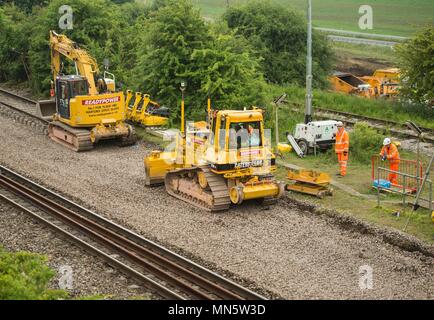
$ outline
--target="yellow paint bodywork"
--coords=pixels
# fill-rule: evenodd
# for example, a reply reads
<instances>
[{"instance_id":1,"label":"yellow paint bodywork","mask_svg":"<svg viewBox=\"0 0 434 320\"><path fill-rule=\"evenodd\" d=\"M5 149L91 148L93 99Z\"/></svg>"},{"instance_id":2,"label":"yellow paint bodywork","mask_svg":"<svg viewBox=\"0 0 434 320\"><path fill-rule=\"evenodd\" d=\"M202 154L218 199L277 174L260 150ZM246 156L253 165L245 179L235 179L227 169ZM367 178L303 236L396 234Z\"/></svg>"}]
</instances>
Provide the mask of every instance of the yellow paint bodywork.
<instances>
[{"instance_id":1,"label":"yellow paint bodywork","mask_svg":"<svg viewBox=\"0 0 434 320\"><path fill-rule=\"evenodd\" d=\"M125 111L124 96L122 92L114 93L100 94L96 96L80 96L70 99L70 119L63 118L58 115L59 120L67 124L72 127L93 127L100 124L122 122L125 118Z\"/></svg>"},{"instance_id":2,"label":"yellow paint bodywork","mask_svg":"<svg viewBox=\"0 0 434 320\"><path fill-rule=\"evenodd\" d=\"M186 138L178 136L176 140L176 145L173 152L153 152L145 158L144 162L146 170L146 181L147 185L163 182L166 174L171 171L184 168L208 166L213 173L223 176L227 183L228 192L232 202L238 204L245 200L279 197L283 191L283 186L272 179L263 178L276 171L275 157L265 140L262 111L258 110L240 111L218 111L214 116L214 124L211 130L207 129L206 121L190 128L196 131L186 133ZM229 129L231 123L247 123L249 122L260 123L260 130L263 142L262 146L229 150ZM225 129L225 148L221 149L219 140L224 137L213 134L221 129ZM226 128L220 128L223 118ZM249 167L243 167L242 163L247 163ZM227 170L223 169L225 165L229 166ZM208 136L213 135L213 140Z\"/></svg>"},{"instance_id":3,"label":"yellow paint bodywork","mask_svg":"<svg viewBox=\"0 0 434 320\"><path fill-rule=\"evenodd\" d=\"M144 94L140 92L135 92L135 98L134 103L131 107L130 105L133 95L132 91L128 90L126 98L126 104L127 108L126 115L127 119L131 121L142 125L146 127L157 127L166 126L169 120L168 118L148 113L148 105L160 106L157 102L152 101L149 94Z\"/></svg>"},{"instance_id":4,"label":"yellow paint bodywork","mask_svg":"<svg viewBox=\"0 0 434 320\"><path fill-rule=\"evenodd\" d=\"M176 168L176 152L165 152L153 151L149 156L145 157L144 162L146 173L146 185L151 185L158 184L164 182L165 177L168 172Z\"/></svg>"}]
</instances>

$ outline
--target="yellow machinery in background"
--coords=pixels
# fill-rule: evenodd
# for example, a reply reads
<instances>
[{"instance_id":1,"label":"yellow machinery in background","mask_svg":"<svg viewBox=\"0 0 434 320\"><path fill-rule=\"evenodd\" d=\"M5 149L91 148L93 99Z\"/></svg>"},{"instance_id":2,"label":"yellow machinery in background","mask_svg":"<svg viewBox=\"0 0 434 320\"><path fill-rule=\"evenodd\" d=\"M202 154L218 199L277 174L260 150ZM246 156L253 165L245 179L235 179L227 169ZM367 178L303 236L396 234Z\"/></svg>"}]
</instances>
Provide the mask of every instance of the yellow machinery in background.
<instances>
[{"instance_id":1,"label":"yellow machinery in background","mask_svg":"<svg viewBox=\"0 0 434 320\"><path fill-rule=\"evenodd\" d=\"M391 68L389 69L381 69L377 70L370 76L366 76L358 77L352 74L337 72L328 78L335 92L336 91L360 96L370 98L384 97L389 98L396 96L398 93L400 82L400 70L396 68Z\"/></svg>"},{"instance_id":2,"label":"yellow machinery in background","mask_svg":"<svg viewBox=\"0 0 434 320\"><path fill-rule=\"evenodd\" d=\"M154 151L144 159L146 178L146 185L151 186L164 182L167 192L173 196L207 211L220 211L227 210L231 204L240 204L245 200L260 199L267 204L274 203L284 192L284 185L276 180L272 174L276 169L276 161L269 145L270 141L265 141L263 111L256 108L243 111L228 110L211 112L209 102L208 106L209 122L202 122L195 126L195 133L185 132L184 113L184 103L181 110L182 119L181 132L177 137L174 149L166 152Z\"/></svg>"},{"instance_id":3,"label":"yellow machinery in background","mask_svg":"<svg viewBox=\"0 0 434 320\"><path fill-rule=\"evenodd\" d=\"M345 93L350 94L358 95L364 97L371 97L371 86L366 82L360 78L353 75L354 74L347 73L335 72L329 79L333 89L336 91Z\"/></svg>"},{"instance_id":4,"label":"yellow machinery in background","mask_svg":"<svg viewBox=\"0 0 434 320\"><path fill-rule=\"evenodd\" d=\"M59 35L50 30L51 67L54 79L52 93L54 100L38 101L37 112L43 118L51 121L48 129L50 138L64 145L77 152L92 149L95 143L101 140L118 139L122 146L134 144L136 140L133 126L125 124L125 104L123 92L116 92L114 75L106 71L101 77L96 61L85 51L79 48L77 44L69 39L64 35ZM61 55L74 62L77 75L62 75Z\"/></svg>"},{"instance_id":5,"label":"yellow machinery in background","mask_svg":"<svg viewBox=\"0 0 434 320\"><path fill-rule=\"evenodd\" d=\"M157 128L168 125L170 113L169 109L165 107L160 106L157 102L151 100L149 94L144 94L140 92L136 92L135 94L129 89L126 96L126 107L127 105L126 117L130 122L136 123L146 128Z\"/></svg>"},{"instance_id":6,"label":"yellow machinery in background","mask_svg":"<svg viewBox=\"0 0 434 320\"><path fill-rule=\"evenodd\" d=\"M388 98L396 96L398 93L400 82L400 70L396 68L389 69L380 69L375 71L372 76L366 76L360 78L370 85L373 91L372 94L375 97L388 97Z\"/></svg>"},{"instance_id":7,"label":"yellow machinery in background","mask_svg":"<svg viewBox=\"0 0 434 320\"><path fill-rule=\"evenodd\" d=\"M288 170L288 179L293 182L286 185L286 190L306 194L313 195L321 199L325 196L329 195L333 195L333 191L331 187L330 188L331 179L329 175L325 173L313 171L314 170L299 169L301 170Z\"/></svg>"}]
</instances>

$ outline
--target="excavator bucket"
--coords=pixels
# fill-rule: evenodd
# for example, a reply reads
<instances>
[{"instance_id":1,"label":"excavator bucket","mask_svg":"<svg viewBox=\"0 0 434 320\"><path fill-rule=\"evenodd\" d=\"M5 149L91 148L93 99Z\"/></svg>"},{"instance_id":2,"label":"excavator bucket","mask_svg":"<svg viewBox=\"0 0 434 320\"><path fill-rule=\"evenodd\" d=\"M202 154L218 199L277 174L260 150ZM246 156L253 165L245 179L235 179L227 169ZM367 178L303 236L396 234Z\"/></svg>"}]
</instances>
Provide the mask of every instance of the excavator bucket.
<instances>
[{"instance_id":1,"label":"excavator bucket","mask_svg":"<svg viewBox=\"0 0 434 320\"><path fill-rule=\"evenodd\" d=\"M55 100L39 100L36 107L36 115L46 120L52 120L53 116L56 112L56 104Z\"/></svg>"}]
</instances>

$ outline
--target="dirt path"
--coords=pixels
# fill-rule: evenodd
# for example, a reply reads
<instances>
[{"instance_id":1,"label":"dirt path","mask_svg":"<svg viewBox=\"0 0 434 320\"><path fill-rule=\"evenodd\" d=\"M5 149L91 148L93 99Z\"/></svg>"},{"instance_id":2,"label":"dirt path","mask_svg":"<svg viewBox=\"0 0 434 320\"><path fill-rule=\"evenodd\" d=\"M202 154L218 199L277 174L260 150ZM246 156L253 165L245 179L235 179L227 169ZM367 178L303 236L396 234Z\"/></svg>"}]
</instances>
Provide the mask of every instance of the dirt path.
<instances>
[{"instance_id":1,"label":"dirt path","mask_svg":"<svg viewBox=\"0 0 434 320\"><path fill-rule=\"evenodd\" d=\"M44 136L23 125L14 125L10 119L0 118L0 163L11 167L46 185L78 199L98 212L146 236L154 239L216 269L232 275L235 279L249 279L257 285L283 297L296 299L311 298L363 299L368 298L411 298L434 299L434 250L431 246L426 250L431 256L404 250L385 241L390 233L397 243L415 243L413 249L423 246L414 239L388 230L372 227L368 233L363 223L357 222L347 225L327 215L315 214L308 208L304 209L292 202L283 200L268 211L251 203L221 214L213 214L202 212L167 195L163 188L148 189L144 186L143 171L143 157L146 151L145 144L122 149L115 146L104 145L88 153L76 154L56 145ZM374 289L370 290L359 290L359 267L367 265L373 268Z\"/></svg>"}]
</instances>

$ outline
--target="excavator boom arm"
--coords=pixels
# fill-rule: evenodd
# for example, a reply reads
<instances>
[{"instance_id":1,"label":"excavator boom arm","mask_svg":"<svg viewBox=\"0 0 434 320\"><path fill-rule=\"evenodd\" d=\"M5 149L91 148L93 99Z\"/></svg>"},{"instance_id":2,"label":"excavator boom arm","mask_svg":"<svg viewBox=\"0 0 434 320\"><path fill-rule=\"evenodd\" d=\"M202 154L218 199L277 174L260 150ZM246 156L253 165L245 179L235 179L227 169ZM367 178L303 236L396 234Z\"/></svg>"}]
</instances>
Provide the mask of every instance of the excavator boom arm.
<instances>
[{"instance_id":1,"label":"excavator boom arm","mask_svg":"<svg viewBox=\"0 0 434 320\"><path fill-rule=\"evenodd\" d=\"M96 87L95 74L99 74L99 69L95 59L88 54L85 50L79 48L77 44L64 35L59 35L53 31L50 31L51 64L54 80L56 79L60 72L61 58L61 54L70 60L74 61L78 74L86 78L89 84L89 94L92 95L98 94L98 91Z\"/></svg>"}]
</instances>

